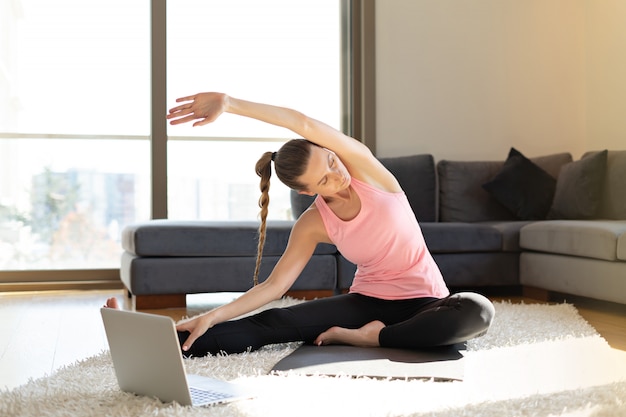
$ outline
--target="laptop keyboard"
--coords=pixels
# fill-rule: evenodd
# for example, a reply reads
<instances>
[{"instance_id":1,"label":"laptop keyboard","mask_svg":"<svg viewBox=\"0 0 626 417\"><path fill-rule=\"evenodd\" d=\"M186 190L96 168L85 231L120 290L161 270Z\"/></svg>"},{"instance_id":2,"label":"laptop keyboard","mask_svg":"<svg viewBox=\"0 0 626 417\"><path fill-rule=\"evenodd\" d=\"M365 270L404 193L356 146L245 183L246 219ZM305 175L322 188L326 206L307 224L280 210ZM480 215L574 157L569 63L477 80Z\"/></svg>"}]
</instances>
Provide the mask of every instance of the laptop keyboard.
<instances>
[{"instance_id":1,"label":"laptop keyboard","mask_svg":"<svg viewBox=\"0 0 626 417\"><path fill-rule=\"evenodd\" d=\"M204 404L225 399L232 397L232 395L223 392L204 390L192 387L190 387L190 392L193 404Z\"/></svg>"}]
</instances>

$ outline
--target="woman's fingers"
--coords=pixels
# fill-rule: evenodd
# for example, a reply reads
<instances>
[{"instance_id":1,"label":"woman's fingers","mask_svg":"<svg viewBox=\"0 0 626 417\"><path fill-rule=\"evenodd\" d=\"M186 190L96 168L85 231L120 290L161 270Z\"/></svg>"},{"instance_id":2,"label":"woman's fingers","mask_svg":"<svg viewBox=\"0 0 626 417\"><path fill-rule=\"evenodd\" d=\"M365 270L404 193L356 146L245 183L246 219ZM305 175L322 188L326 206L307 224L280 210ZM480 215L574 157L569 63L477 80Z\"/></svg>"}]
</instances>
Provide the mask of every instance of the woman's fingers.
<instances>
[{"instance_id":1,"label":"woman's fingers","mask_svg":"<svg viewBox=\"0 0 626 417\"><path fill-rule=\"evenodd\" d=\"M179 331L187 331L192 332L196 326L196 322L195 324L196 319L192 320L191 320L179 323L176 326L176 330Z\"/></svg>"},{"instance_id":2,"label":"woman's fingers","mask_svg":"<svg viewBox=\"0 0 626 417\"><path fill-rule=\"evenodd\" d=\"M183 344L182 346L182 350L184 351L188 351L191 347L193 344L202 333L200 334L196 334L196 331L190 333L190 335Z\"/></svg>"},{"instance_id":3,"label":"woman's fingers","mask_svg":"<svg viewBox=\"0 0 626 417\"><path fill-rule=\"evenodd\" d=\"M176 102L191 101L193 101L196 97L195 93L194 95L183 97L176 99Z\"/></svg>"},{"instance_id":4,"label":"woman's fingers","mask_svg":"<svg viewBox=\"0 0 626 417\"><path fill-rule=\"evenodd\" d=\"M182 112L185 114L193 111L192 108L195 102L196 95L192 95L194 96L189 96L176 99L176 103L187 102L185 103L174 107L169 110L168 119L173 114Z\"/></svg>"},{"instance_id":5,"label":"woman's fingers","mask_svg":"<svg viewBox=\"0 0 626 417\"><path fill-rule=\"evenodd\" d=\"M200 93L193 95L180 98L175 101L178 103L184 103L170 109L166 117L170 122L173 125L189 122L196 120L193 126L199 126L208 124L216 120L224 110L224 105L225 95L218 93Z\"/></svg>"},{"instance_id":6,"label":"woman's fingers","mask_svg":"<svg viewBox=\"0 0 626 417\"><path fill-rule=\"evenodd\" d=\"M170 121L170 125L175 125L192 121L198 118L195 114L191 114L183 118L183 115L176 116L174 117L178 117L175 119Z\"/></svg>"},{"instance_id":7,"label":"woman's fingers","mask_svg":"<svg viewBox=\"0 0 626 417\"><path fill-rule=\"evenodd\" d=\"M186 331L190 333L190 334L183 344L181 349L184 351L188 351L196 340L206 332L210 326L208 326L204 323L203 316L202 316L195 319L181 323L176 325L176 331Z\"/></svg>"},{"instance_id":8,"label":"woman's fingers","mask_svg":"<svg viewBox=\"0 0 626 417\"><path fill-rule=\"evenodd\" d=\"M178 106L173 108L169 110L168 114L166 116L167 118L178 117L191 113L193 113L194 109L193 111L192 105L188 104L180 106Z\"/></svg>"}]
</instances>

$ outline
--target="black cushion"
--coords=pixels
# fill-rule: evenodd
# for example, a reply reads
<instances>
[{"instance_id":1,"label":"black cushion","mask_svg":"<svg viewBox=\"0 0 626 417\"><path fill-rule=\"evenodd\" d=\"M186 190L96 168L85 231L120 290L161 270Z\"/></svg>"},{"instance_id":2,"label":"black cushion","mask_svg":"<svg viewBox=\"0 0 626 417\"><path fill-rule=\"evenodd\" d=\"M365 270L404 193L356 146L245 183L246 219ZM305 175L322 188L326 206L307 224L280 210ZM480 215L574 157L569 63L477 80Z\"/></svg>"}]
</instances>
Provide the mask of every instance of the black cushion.
<instances>
[{"instance_id":1,"label":"black cushion","mask_svg":"<svg viewBox=\"0 0 626 417\"><path fill-rule=\"evenodd\" d=\"M508 157L499 173L489 182L483 184L483 188L489 192L493 197L519 219L524 220L536 220L545 219L551 207L556 187L556 179L535 164L514 148L511 148Z\"/></svg>"},{"instance_id":2,"label":"black cushion","mask_svg":"<svg viewBox=\"0 0 626 417\"><path fill-rule=\"evenodd\" d=\"M548 217L552 219L590 219L596 217L600 207L606 172L608 150L604 150L586 156L580 160L567 164L562 167L557 180L555 196Z\"/></svg>"}]
</instances>

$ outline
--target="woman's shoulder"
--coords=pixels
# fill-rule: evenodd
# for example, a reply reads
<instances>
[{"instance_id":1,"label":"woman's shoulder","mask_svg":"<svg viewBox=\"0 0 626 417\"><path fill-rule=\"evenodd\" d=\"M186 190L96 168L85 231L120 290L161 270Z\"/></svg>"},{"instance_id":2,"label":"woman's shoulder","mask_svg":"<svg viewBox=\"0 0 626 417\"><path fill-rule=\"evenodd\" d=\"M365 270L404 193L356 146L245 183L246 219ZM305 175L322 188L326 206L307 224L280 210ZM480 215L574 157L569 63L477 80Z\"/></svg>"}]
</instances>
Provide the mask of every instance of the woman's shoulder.
<instances>
[{"instance_id":1,"label":"woman's shoulder","mask_svg":"<svg viewBox=\"0 0 626 417\"><path fill-rule=\"evenodd\" d=\"M308 209L304 211L300 217L296 221L293 228L292 235L296 235L302 238L306 238L314 240L318 243L332 243L329 238L321 215L316 205L317 204L312 204Z\"/></svg>"},{"instance_id":2,"label":"woman's shoulder","mask_svg":"<svg viewBox=\"0 0 626 417\"><path fill-rule=\"evenodd\" d=\"M399 183L395 177L377 158L370 154L370 156L362 161L361 164L349 164L348 169L352 177L370 186L386 192L402 192L402 189Z\"/></svg>"}]
</instances>

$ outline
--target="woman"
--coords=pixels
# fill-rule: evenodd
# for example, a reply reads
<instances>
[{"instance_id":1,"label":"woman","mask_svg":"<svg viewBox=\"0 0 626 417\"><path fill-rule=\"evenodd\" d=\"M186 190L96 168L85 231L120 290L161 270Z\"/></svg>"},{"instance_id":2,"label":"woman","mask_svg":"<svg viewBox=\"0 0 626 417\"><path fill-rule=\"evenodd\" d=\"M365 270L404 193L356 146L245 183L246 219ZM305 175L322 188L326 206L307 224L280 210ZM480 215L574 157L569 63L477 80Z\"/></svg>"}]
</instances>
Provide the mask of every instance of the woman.
<instances>
[{"instance_id":1,"label":"woman","mask_svg":"<svg viewBox=\"0 0 626 417\"><path fill-rule=\"evenodd\" d=\"M416 348L455 344L485 333L494 317L493 305L484 297L469 292L450 295L439 270L425 244L419 225L397 180L373 155L366 146L323 123L290 109L236 99L220 93L201 93L176 100L181 104L171 109L167 117L172 125L192 122L195 127L215 121L224 112L252 118L286 128L305 138L289 141L276 152L265 152L256 165L262 194L259 201L261 222L255 278L256 283L264 240L272 163L280 181L300 193L318 197L294 224L286 250L267 279L233 301L177 326L184 355L200 356L222 352L233 353L258 348L266 344L297 341L319 345L330 344ZM349 293L306 302L287 308L268 310L244 319L228 321L283 296L298 277L319 243L334 243L341 253L359 267Z\"/></svg>"}]
</instances>

